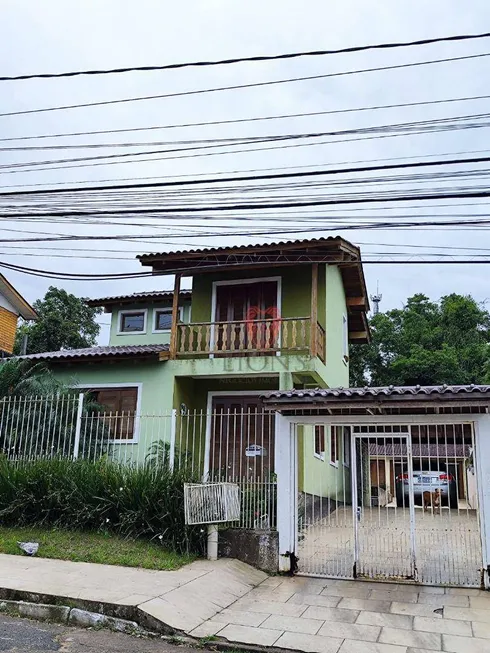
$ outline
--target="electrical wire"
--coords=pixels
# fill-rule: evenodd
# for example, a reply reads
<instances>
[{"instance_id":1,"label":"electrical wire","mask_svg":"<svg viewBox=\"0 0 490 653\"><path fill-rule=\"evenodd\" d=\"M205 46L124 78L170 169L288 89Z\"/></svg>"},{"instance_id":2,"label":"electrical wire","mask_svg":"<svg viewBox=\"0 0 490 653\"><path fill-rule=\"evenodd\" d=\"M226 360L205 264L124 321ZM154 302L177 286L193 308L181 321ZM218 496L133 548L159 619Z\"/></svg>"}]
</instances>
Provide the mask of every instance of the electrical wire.
<instances>
[{"instance_id":1,"label":"electrical wire","mask_svg":"<svg viewBox=\"0 0 490 653\"><path fill-rule=\"evenodd\" d=\"M0 138L0 142L59 138L90 135L101 135L158 130L221 125L296 118L321 116L357 112L384 110L387 109L434 105L449 103L490 99L490 95L481 95L479 96L467 96L437 100L379 105L311 112L307 112L292 114L281 114L248 118L209 121L189 123L181 123L166 125L117 129L84 131L80 132L71 132Z\"/></svg>"},{"instance_id":2,"label":"electrical wire","mask_svg":"<svg viewBox=\"0 0 490 653\"><path fill-rule=\"evenodd\" d=\"M330 78L365 73L409 68L435 64L477 59L490 56L490 52L482 53L457 57L445 58L379 67L368 68L309 76L305 76L259 82L185 91L161 94L126 98L68 105L64 105L0 113L0 117L5 117L31 114L36 113L102 106L132 102L188 96L225 91L268 86Z\"/></svg>"},{"instance_id":3,"label":"electrical wire","mask_svg":"<svg viewBox=\"0 0 490 653\"><path fill-rule=\"evenodd\" d=\"M0 76L0 81L16 81L21 80L71 77L85 75L95 75L118 74L130 72L141 72L176 69L191 67L203 67L227 65L246 62L260 62L330 55L352 53L371 50L421 46L437 43L474 40L488 38L490 33L479 33L447 36L406 42L397 42L355 46L338 49L295 52L275 55L262 55L210 61L202 61L170 64L155 66L143 66L107 69L86 70L57 73L42 73L11 76Z\"/></svg>"}]
</instances>

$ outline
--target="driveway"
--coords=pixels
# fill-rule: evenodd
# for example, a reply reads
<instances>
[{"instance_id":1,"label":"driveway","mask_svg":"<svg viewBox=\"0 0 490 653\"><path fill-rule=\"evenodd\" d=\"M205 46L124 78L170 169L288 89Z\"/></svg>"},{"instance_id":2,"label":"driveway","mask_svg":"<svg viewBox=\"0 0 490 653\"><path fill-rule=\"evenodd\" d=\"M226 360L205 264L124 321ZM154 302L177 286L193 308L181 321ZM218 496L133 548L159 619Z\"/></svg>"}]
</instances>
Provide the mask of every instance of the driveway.
<instances>
[{"instance_id":1,"label":"driveway","mask_svg":"<svg viewBox=\"0 0 490 653\"><path fill-rule=\"evenodd\" d=\"M482 566L482 556L480 534L476 510L450 510L442 507L440 514L434 514L415 507L415 563L417 567L418 579L420 583L476 587L480 587L480 570ZM356 572L369 578L388 578L399 579L413 575L413 568L409 509L390 508L363 509L358 523L359 545L359 564ZM351 507L341 507L328 516L304 528L298 546L299 566L300 572L322 576L334 576L340 578L352 578L354 557L354 531Z\"/></svg>"}]
</instances>

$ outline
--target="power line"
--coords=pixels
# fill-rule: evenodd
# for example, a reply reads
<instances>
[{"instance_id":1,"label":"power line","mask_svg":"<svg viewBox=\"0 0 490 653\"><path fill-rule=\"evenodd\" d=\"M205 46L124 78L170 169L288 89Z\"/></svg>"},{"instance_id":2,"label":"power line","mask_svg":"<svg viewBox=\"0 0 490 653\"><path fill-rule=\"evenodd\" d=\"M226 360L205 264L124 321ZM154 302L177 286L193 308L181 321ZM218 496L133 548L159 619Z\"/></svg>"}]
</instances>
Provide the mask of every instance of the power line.
<instances>
[{"instance_id":1,"label":"power line","mask_svg":"<svg viewBox=\"0 0 490 653\"><path fill-rule=\"evenodd\" d=\"M0 138L0 142L46 139L90 135L99 135L171 129L244 123L305 117L311 117L344 113L358 112L432 105L489 99L490 95L481 95L425 101L380 105L322 111L291 114L281 114L269 116L263 116L248 118L209 121L189 123L181 123L166 125L143 127L75 132L36 135L4 138Z\"/></svg>"},{"instance_id":2,"label":"power line","mask_svg":"<svg viewBox=\"0 0 490 653\"><path fill-rule=\"evenodd\" d=\"M0 199L15 196L50 195L60 195L70 193L85 193L97 191L129 190L138 190L148 188L157 188L181 186L188 186L250 181L261 181L265 180L312 177L367 172L425 167L460 165L490 162L490 156L484 157L475 157L464 159L454 159L430 161L422 161L374 166L357 166L353 167L311 171L284 173L274 173L262 175L253 175L238 177L219 177L203 179L197 179L140 184L128 184L105 186L94 186L81 189L76 188L45 190L16 191L5 193L0 193Z\"/></svg>"},{"instance_id":3,"label":"power line","mask_svg":"<svg viewBox=\"0 0 490 653\"><path fill-rule=\"evenodd\" d=\"M405 47L423 46L435 43L474 40L490 37L490 33L481 33L479 34L469 34L457 35L418 40L409 42L400 42L365 45L331 50L306 51L273 55L264 55L209 61L203 61L169 64L157 66L144 66L108 69L87 70L58 73L43 73L12 76L1 76L0 81L16 81L21 80L70 77L85 75L95 75L118 74L130 72L141 72L176 69L191 67L204 67L226 65L247 62L259 62L320 56L350 53L380 49L391 49Z\"/></svg>"},{"instance_id":4,"label":"power line","mask_svg":"<svg viewBox=\"0 0 490 653\"><path fill-rule=\"evenodd\" d=\"M305 76L276 80L202 89L154 95L125 98L120 99L41 108L10 112L0 113L0 117L32 114L36 113L111 105L131 102L187 96L216 92L268 86L305 81L309 81L363 73L384 71L442 63L475 59L490 56L490 53L480 53L478 54L408 63L346 71L309 76Z\"/></svg>"}]
</instances>

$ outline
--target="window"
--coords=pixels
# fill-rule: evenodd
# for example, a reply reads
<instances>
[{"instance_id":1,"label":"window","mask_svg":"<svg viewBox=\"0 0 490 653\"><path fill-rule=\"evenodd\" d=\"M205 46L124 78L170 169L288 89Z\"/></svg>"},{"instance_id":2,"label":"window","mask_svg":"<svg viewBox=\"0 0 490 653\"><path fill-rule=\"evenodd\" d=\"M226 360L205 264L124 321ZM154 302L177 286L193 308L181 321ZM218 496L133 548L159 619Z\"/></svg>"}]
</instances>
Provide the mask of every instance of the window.
<instances>
[{"instance_id":1,"label":"window","mask_svg":"<svg viewBox=\"0 0 490 653\"><path fill-rule=\"evenodd\" d=\"M339 432L339 427L333 426L330 433L330 464L337 466L338 464L338 454Z\"/></svg>"},{"instance_id":2,"label":"window","mask_svg":"<svg viewBox=\"0 0 490 653\"><path fill-rule=\"evenodd\" d=\"M325 425L315 425L314 440L314 456L324 460L325 448Z\"/></svg>"},{"instance_id":3,"label":"window","mask_svg":"<svg viewBox=\"0 0 490 653\"><path fill-rule=\"evenodd\" d=\"M131 311L121 311L119 314L119 326L118 333L122 334L129 333L146 333L146 320L147 310L133 310Z\"/></svg>"},{"instance_id":4,"label":"window","mask_svg":"<svg viewBox=\"0 0 490 653\"><path fill-rule=\"evenodd\" d=\"M101 419L104 425L109 431L111 439L116 440L133 440L135 432L135 417L137 409L138 391L138 387L116 387L114 388L102 388L93 390L92 395L93 399L100 407Z\"/></svg>"},{"instance_id":5,"label":"window","mask_svg":"<svg viewBox=\"0 0 490 653\"><path fill-rule=\"evenodd\" d=\"M159 332L170 331L172 322L172 308L164 308L162 309L157 309L154 311L154 315L153 332ZM182 307L179 307L178 312L178 320L182 320Z\"/></svg>"},{"instance_id":6,"label":"window","mask_svg":"<svg viewBox=\"0 0 490 653\"><path fill-rule=\"evenodd\" d=\"M351 449L351 431L350 427L345 426L343 429L343 463L345 467L350 467Z\"/></svg>"},{"instance_id":7,"label":"window","mask_svg":"<svg viewBox=\"0 0 490 653\"><path fill-rule=\"evenodd\" d=\"M342 320L342 356L344 361L348 361L349 353L348 330L348 318L344 313Z\"/></svg>"}]
</instances>

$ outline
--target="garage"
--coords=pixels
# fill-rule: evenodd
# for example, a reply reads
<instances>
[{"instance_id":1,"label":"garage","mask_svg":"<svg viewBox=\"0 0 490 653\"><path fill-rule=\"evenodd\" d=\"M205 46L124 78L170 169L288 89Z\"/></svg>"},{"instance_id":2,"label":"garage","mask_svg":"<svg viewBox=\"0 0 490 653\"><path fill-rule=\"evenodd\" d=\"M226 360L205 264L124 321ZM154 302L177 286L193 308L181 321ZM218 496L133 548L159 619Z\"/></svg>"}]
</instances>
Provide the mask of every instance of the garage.
<instances>
[{"instance_id":1,"label":"garage","mask_svg":"<svg viewBox=\"0 0 490 653\"><path fill-rule=\"evenodd\" d=\"M267 402L278 414L277 445L281 437L289 453L281 458L285 470L288 457L294 473L289 472L289 510L295 517L285 516L286 501L278 501L278 522L280 545L294 552L297 573L322 577L377 580L447 586L488 587L488 534L485 517L490 507L490 435L489 420L490 386L440 386L310 390L272 393ZM280 470L278 466L278 491L281 498Z\"/></svg>"}]
</instances>

